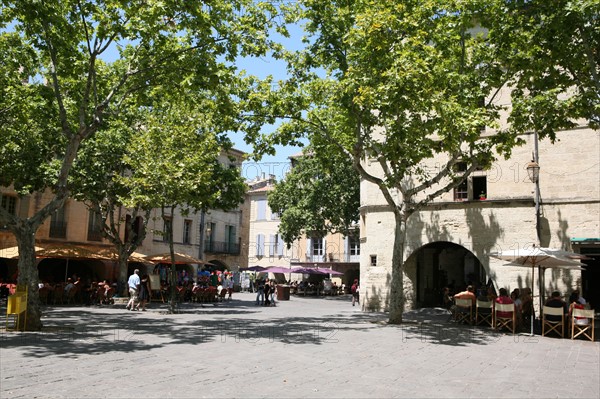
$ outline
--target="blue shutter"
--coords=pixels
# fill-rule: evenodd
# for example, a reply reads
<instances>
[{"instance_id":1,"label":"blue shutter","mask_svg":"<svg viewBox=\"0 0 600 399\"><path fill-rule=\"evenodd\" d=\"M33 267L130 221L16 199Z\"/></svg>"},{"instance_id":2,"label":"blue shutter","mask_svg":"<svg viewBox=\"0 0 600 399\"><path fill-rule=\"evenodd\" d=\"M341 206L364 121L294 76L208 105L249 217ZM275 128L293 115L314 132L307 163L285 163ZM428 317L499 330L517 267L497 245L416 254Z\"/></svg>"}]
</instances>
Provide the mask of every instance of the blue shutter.
<instances>
[{"instance_id":1,"label":"blue shutter","mask_svg":"<svg viewBox=\"0 0 600 399\"><path fill-rule=\"evenodd\" d=\"M284 254L284 242L280 234L277 237L277 255L279 256L283 256Z\"/></svg>"},{"instance_id":2,"label":"blue shutter","mask_svg":"<svg viewBox=\"0 0 600 399\"><path fill-rule=\"evenodd\" d=\"M256 254L258 256L264 256L264 235L262 234L258 234L256 238L256 243L257 247Z\"/></svg>"},{"instance_id":3,"label":"blue shutter","mask_svg":"<svg viewBox=\"0 0 600 399\"><path fill-rule=\"evenodd\" d=\"M350 261L350 241L348 236L344 237L344 253L343 258L346 262Z\"/></svg>"},{"instance_id":4,"label":"blue shutter","mask_svg":"<svg viewBox=\"0 0 600 399\"><path fill-rule=\"evenodd\" d=\"M264 199L259 199L261 200L257 200L257 220L265 220L266 218L266 200Z\"/></svg>"}]
</instances>

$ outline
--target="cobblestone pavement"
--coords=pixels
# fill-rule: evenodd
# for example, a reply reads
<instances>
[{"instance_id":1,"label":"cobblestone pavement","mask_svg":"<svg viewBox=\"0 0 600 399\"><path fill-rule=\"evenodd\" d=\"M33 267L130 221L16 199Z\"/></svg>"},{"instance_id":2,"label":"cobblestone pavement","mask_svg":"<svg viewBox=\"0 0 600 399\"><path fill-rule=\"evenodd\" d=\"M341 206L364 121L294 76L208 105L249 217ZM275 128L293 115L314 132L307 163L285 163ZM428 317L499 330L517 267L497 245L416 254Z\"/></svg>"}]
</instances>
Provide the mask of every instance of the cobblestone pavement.
<instances>
[{"instance_id":1,"label":"cobblestone pavement","mask_svg":"<svg viewBox=\"0 0 600 399\"><path fill-rule=\"evenodd\" d=\"M48 307L44 313L44 330L36 333L0 332L0 398L42 397L61 398L100 397L123 398L213 397L312 398L461 397L600 398L600 346L598 342L496 333L490 329L449 323L447 314L438 309L425 309L408 313L402 326L386 325L385 315L365 313L350 304L349 297L305 298L294 297L269 308L255 306L253 294L237 293L232 301L208 305L183 305L178 314L167 315L163 304L155 304L146 312L128 312L122 307Z\"/></svg>"}]
</instances>

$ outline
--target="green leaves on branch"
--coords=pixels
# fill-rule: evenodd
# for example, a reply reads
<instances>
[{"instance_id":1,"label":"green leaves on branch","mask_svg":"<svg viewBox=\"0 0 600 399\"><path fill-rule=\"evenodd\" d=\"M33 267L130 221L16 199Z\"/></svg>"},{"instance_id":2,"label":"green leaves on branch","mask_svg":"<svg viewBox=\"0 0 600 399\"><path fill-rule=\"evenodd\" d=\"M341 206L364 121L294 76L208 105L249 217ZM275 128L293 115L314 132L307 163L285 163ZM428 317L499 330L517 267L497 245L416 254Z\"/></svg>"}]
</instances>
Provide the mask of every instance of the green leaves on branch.
<instances>
[{"instance_id":1,"label":"green leaves on branch","mask_svg":"<svg viewBox=\"0 0 600 399\"><path fill-rule=\"evenodd\" d=\"M346 235L350 234L353 225L358 222L359 196L359 178L347 157L334 148L329 148L325 157L321 156L323 152L314 152L309 149L305 150L305 155L295 161L293 167L283 180L275 185L275 189L268 194L268 202L272 211L280 214L280 222L279 231L286 243L290 244L306 233L323 236L329 232L340 232Z\"/></svg>"}]
</instances>

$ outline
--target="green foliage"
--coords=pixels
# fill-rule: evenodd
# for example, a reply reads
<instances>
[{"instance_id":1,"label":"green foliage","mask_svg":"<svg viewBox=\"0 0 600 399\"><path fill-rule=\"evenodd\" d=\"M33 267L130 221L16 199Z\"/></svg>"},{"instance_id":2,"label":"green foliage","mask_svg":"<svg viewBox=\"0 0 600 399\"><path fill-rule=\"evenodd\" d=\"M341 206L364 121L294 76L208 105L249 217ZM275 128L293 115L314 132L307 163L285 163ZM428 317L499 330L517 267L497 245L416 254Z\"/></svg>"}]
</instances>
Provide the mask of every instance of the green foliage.
<instances>
[{"instance_id":1,"label":"green foliage","mask_svg":"<svg viewBox=\"0 0 600 399\"><path fill-rule=\"evenodd\" d=\"M539 1L517 2L496 1L488 3L481 22L489 28L490 51L495 58L514 74L508 83L515 89L512 94L514 107L510 121L517 130L536 130L543 136L547 136L554 140L556 129L574 127L574 120L581 119L597 129L600 124L600 4L597 0L576 1L560 0L551 2Z\"/></svg>"},{"instance_id":2,"label":"green foliage","mask_svg":"<svg viewBox=\"0 0 600 399\"><path fill-rule=\"evenodd\" d=\"M327 232L340 232L346 235L350 234L352 225L358 221L359 197L359 177L346 157L335 148L328 148L327 157L317 157L322 151L313 153L309 147L303 157L296 160L291 170L282 181L276 184L274 190L268 193L268 202L272 211L280 214L279 232L288 245L299 238L305 231L323 235Z\"/></svg>"},{"instance_id":3,"label":"green foliage","mask_svg":"<svg viewBox=\"0 0 600 399\"><path fill-rule=\"evenodd\" d=\"M238 76L233 61L239 56L261 56L275 46L266 34L275 22L274 15L277 11L272 3L249 0L219 0L208 3L172 0L1 0L0 9L0 184L14 187L22 194L49 189L54 191L55 197L28 219L19 221L0 208L0 214L17 238L36 230L39 225L65 201L71 184L83 198L105 204L109 195L125 204L156 203L158 194L168 201L183 200L191 205L206 206L216 204L231 206L231 197L240 198L240 184L218 184L210 191L202 184L209 178L228 177L232 173L215 166L216 142L222 143L219 136L228 130L236 130L240 112L238 92L247 80ZM204 118L212 113L210 124L176 121L176 114L160 109L166 102L157 102L158 96L171 96L182 103L177 106L184 112L196 113L197 107L205 106ZM125 144L145 152L144 143L161 147L162 164L115 147ZM36 281L24 281L34 274L34 249L18 259L23 282L37 288ZM101 137L87 148L80 162L78 176L67 182L81 145L102 130ZM147 175L146 182L140 177L130 195L123 180L133 165ZM164 185L152 171L139 166L149 164L160 167L166 180L177 180L179 187ZM182 151L206 146L209 151L187 163L182 162ZM161 121L170 126L172 137L161 131ZM192 133L189 129L206 126L210 131ZM34 288L31 308L39 306ZM167 151L178 149L179 158ZM39 311L35 319L32 324L39 325ZM154 115L152 107L157 105L159 114ZM177 169L183 166L191 168L184 171ZM147 126L135 125L142 120Z\"/></svg>"},{"instance_id":4,"label":"green foliage","mask_svg":"<svg viewBox=\"0 0 600 399\"><path fill-rule=\"evenodd\" d=\"M289 119L275 134L265 137L256 134L253 138L264 146L294 141L301 137L330 142L344 152L363 180L378 187L396 219L390 304L390 321L400 322L403 305L402 267L406 220L426 204L460 184L478 167L488 167L498 156L509 157L513 147L525 142L518 136L535 128L541 138L553 138L557 130L573 126L573 118L584 118L595 124L598 116L598 2L473 0L373 1L369 0L333 1L304 0L289 6L288 20L304 24L306 35L304 50L283 54L289 63L290 78L275 88L257 86L255 92L243 98L248 102L270 108L271 112L258 112L247 124L257 123L267 114ZM498 101L501 88L512 88L512 105ZM438 169L426 168L424 164L434 158L442 161ZM482 135L482 125L496 130L493 135ZM455 165L464 161L469 168L459 172ZM505 113L509 122L508 126L500 124Z\"/></svg>"}]
</instances>

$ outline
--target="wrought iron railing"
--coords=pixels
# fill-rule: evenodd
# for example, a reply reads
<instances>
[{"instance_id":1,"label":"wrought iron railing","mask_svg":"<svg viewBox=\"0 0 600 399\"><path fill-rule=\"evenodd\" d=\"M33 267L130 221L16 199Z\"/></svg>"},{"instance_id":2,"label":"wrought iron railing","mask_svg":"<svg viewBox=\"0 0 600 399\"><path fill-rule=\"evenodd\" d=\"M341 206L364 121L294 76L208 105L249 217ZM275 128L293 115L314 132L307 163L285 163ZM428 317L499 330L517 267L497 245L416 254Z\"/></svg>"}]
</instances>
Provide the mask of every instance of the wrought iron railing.
<instances>
[{"instance_id":1,"label":"wrought iron railing","mask_svg":"<svg viewBox=\"0 0 600 399\"><path fill-rule=\"evenodd\" d=\"M233 242L211 241L205 241L204 252L207 253L220 254L224 254L239 255L240 251L241 244L240 246L241 239L239 239L238 242Z\"/></svg>"},{"instance_id":2,"label":"wrought iron railing","mask_svg":"<svg viewBox=\"0 0 600 399\"><path fill-rule=\"evenodd\" d=\"M100 230L101 229L89 227L88 230L87 237L88 241L102 241L102 231Z\"/></svg>"},{"instance_id":3,"label":"wrought iron railing","mask_svg":"<svg viewBox=\"0 0 600 399\"><path fill-rule=\"evenodd\" d=\"M50 227L49 236L53 238L66 238L67 224L67 222L59 221L52 221L50 225Z\"/></svg>"}]
</instances>

